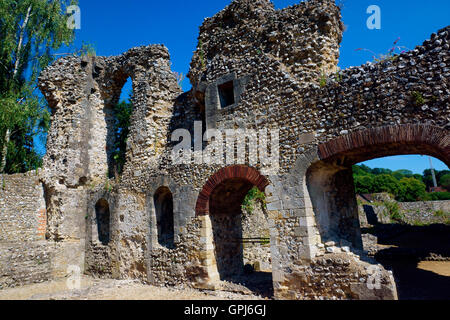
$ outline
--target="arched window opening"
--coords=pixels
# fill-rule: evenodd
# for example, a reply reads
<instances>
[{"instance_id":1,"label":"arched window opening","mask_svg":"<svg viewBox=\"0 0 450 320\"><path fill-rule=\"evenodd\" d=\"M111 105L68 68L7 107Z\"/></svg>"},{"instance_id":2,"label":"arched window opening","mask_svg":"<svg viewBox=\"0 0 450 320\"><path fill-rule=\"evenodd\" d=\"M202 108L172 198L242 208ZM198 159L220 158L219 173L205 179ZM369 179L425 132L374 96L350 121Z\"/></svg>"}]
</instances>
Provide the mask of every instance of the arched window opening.
<instances>
[{"instance_id":1,"label":"arched window opening","mask_svg":"<svg viewBox=\"0 0 450 320\"><path fill-rule=\"evenodd\" d=\"M174 226L173 203L173 197L171 191L166 187L160 187L156 192L154 196L154 205L156 214L158 237L158 243L162 246L169 248L174 248Z\"/></svg>"},{"instance_id":2,"label":"arched window opening","mask_svg":"<svg viewBox=\"0 0 450 320\"><path fill-rule=\"evenodd\" d=\"M108 245L110 241L110 210L108 202L104 199L100 199L97 203L95 207L96 219L98 235L98 241L104 245Z\"/></svg>"},{"instance_id":3,"label":"arched window opening","mask_svg":"<svg viewBox=\"0 0 450 320\"><path fill-rule=\"evenodd\" d=\"M113 107L114 123L112 127L113 131L112 144L112 155L113 171L111 174L116 177L122 174L125 165L127 141L130 128L130 121L133 110L132 97L132 81L129 76L122 88L120 98L116 101L119 101Z\"/></svg>"}]
</instances>

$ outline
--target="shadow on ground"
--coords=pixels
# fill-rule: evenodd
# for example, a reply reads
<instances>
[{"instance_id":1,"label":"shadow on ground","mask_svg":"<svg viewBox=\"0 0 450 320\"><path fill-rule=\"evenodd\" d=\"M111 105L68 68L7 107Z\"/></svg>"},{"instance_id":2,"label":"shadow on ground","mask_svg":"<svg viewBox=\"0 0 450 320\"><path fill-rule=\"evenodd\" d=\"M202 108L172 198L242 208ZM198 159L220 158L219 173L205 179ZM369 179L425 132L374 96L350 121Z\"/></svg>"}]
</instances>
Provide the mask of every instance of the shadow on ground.
<instances>
[{"instance_id":1,"label":"shadow on ground","mask_svg":"<svg viewBox=\"0 0 450 320\"><path fill-rule=\"evenodd\" d=\"M223 289L228 291L235 292L251 293L255 295L260 296L264 298L272 299L274 295L272 276L272 272L251 272L232 277L226 278L224 282Z\"/></svg>"},{"instance_id":2,"label":"shadow on ground","mask_svg":"<svg viewBox=\"0 0 450 320\"><path fill-rule=\"evenodd\" d=\"M392 270L396 281L399 298L401 300L450 300L450 248L450 226L437 224L426 226L415 226L396 224L379 224L372 228L363 230L363 232L370 233L378 237L378 243L382 248L375 254L374 258L387 269ZM423 270L422 264L428 264L430 270Z\"/></svg>"}]
</instances>

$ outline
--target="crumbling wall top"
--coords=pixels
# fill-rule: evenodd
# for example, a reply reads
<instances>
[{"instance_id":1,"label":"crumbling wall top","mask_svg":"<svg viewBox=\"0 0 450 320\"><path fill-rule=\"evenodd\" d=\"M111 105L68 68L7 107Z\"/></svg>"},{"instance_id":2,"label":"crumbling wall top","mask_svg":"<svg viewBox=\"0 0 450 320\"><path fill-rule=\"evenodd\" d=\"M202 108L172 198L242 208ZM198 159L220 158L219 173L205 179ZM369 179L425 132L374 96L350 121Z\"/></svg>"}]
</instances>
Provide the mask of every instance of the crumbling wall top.
<instances>
[{"instance_id":1,"label":"crumbling wall top","mask_svg":"<svg viewBox=\"0 0 450 320\"><path fill-rule=\"evenodd\" d=\"M239 60L264 56L280 61L290 73L294 75L303 82L313 82L317 80L322 72L327 74L334 71L337 67L339 55L339 44L342 39L343 27L340 10L331 0L311 0L280 10L275 10L272 3L267 0L252 1L248 0L236 0L212 18L206 19L200 29L198 46L191 63L191 68L188 76L194 88L198 88L201 82L209 82L232 71L226 62L232 64L233 60Z\"/></svg>"}]
</instances>

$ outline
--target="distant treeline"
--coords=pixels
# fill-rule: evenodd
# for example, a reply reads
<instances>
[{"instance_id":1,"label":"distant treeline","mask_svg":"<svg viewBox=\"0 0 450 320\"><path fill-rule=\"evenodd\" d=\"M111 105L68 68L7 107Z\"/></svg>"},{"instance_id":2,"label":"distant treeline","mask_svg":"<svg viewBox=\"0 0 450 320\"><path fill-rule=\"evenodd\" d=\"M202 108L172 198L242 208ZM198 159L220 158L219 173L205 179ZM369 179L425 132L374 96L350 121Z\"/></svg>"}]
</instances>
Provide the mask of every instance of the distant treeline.
<instances>
[{"instance_id":1,"label":"distant treeline","mask_svg":"<svg viewBox=\"0 0 450 320\"><path fill-rule=\"evenodd\" d=\"M425 170L423 174L415 174L409 170L401 170L393 171L389 169L379 168L372 169L365 165L354 165L353 169L355 186L357 194L366 194L387 192L393 195L397 201L405 202L439 200L450 200L450 192L428 192L434 186L431 169ZM450 170L435 170L436 178L439 186L448 191L450 190Z\"/></svg>"}]
</instances>

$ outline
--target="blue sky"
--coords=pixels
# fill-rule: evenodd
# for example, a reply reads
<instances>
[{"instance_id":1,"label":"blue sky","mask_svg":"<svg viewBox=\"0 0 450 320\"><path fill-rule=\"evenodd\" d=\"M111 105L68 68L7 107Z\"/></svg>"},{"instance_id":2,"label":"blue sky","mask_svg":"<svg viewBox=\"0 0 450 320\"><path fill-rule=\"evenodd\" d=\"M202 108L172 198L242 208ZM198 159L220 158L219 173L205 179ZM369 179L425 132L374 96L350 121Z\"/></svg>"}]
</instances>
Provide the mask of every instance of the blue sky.
<instances>
[{"instance_id":1,"label":"blue sky","mask_svg":"<svg viewBox=\"0 0 450 320\"><path fill-rule=\"evenodd\" d=\"M132 47L153 44L163 44L167 46L171 54L173 70L184 74L188 72L192 53L196 47L199 27L202 23L204 18L212 16L229 4L230 0L197 0L187 1L183 0L161 1L135 0L78 0L81 11L81 30L76 30L76 40L74 47L79 48L83 42L93 44L98 55L115 55L123 53ZM450 0L434 0L430 1L416 0L342 0L343 6L342 16L346 29L341 47L341 56L339 66L344 69L350 66L356 66L372 60L372 54L366 51L354 51L359 48L364 48L379 54L387 53L396 39L400 38L398 45L411 49L420 44L434 32L450 24ZM384 167L392 169L408 169L418 173L429 167L428 158L419 156L399 156L365 162L372 167ZM369 16L366 11L370 5L378 5L381 10L381 30L369 30L365 24ZM279 9L300 2L299 0L273 0L275 7ZM433 163L438 170L447 169L447 165L434 158ZM123 97L127 96L131 88L129 82L123 90ZM183 82L183 90L189 90L190 86L188 79Z\"/></svg>"}]
</instances>

